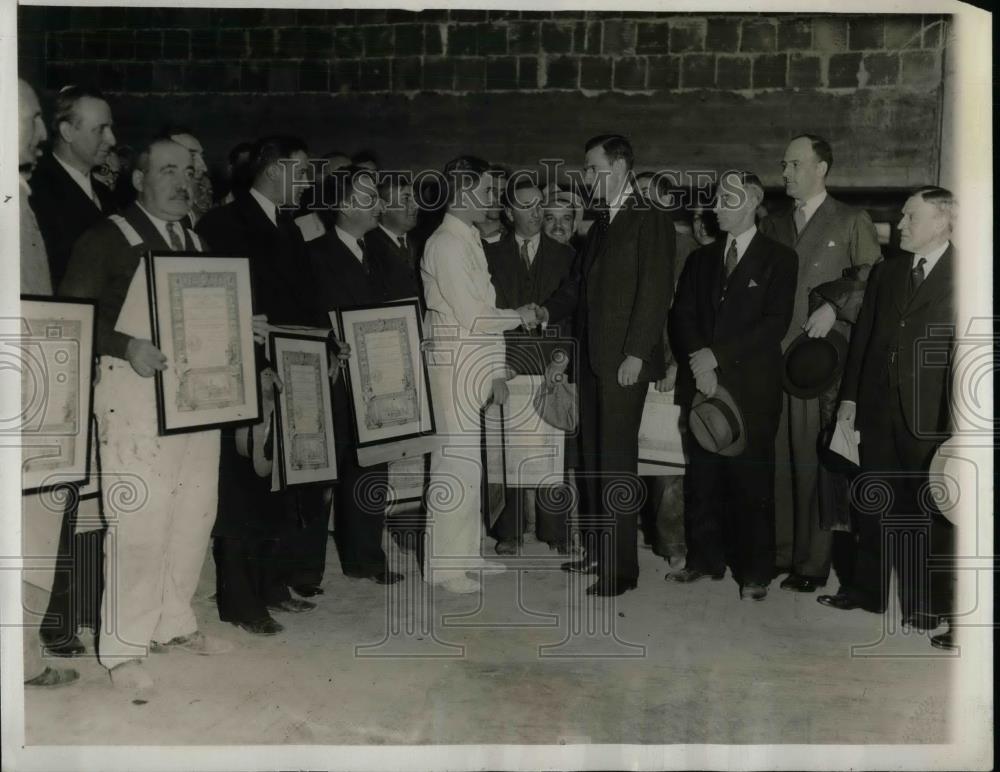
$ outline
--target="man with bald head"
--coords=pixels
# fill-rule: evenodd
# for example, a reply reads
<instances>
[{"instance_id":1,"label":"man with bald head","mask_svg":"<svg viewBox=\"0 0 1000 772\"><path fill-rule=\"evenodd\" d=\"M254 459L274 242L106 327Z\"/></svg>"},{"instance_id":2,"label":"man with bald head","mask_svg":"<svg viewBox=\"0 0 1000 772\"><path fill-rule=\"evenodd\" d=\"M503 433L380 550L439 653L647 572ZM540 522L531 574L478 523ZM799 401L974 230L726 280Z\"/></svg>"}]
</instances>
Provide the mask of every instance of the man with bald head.
<instances>
[{"instance_id":1,"label":"man with bald head","mask_svg":"<svg viewBox=\"0 0 1000 772\"><path fill-rule=\"evenodd\" d=\"M50 258L53 282L56 287L61 280L75 243L82 233L115 210L112 194L105 185L93 178L92 171L103 163L116 141L112 128L113 122L110 106L99 91L78 86L66 86L57 94L51 129L53 144L52 153L40 158L33 174L31 200Z\"/></svg>"},{"instance_id":2,"label":"man with bald head","mask_svg":"<svg viewBox=\"0 0 1000 772\"><path fill-rule=\"evenodd\" d=\"M153 682L141 663L148 650L214 654L226 652L230 645L201 633L191 605L216 514L218 481L219 430L158 436L153 374L168 367L164 355L152 342L144 255L148 251L203 251L203 244L195 233L178 225L188 212L194 168L188 149L171 140L160 138L141 151L132 179L139 198L121 216L111 215L83 235L75 247L59 292L68 296L95 298L98 302L96 349L101 375L94 392L94 412L98 421L104 473L102 491L105 515L109 522L105 546L105 577L98 656L116 686L147 689ZM123 507L122 490L135 491L131 506Z\"/></svg>"}]
</instances>

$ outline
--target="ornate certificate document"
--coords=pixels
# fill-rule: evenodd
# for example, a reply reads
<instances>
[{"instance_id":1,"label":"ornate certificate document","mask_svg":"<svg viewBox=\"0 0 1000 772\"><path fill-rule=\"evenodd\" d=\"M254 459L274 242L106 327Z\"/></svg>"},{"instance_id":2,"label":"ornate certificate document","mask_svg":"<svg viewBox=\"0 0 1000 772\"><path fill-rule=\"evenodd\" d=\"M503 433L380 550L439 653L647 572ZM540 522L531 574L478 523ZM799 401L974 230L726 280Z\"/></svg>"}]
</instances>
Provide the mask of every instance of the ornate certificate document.
<instances>
[{"instance_id":1,"label":"ornate certificate document","mask_svg":"<svg viewBox=\"0 0 1000 772\"><path fill-rule=\"evenodd\" d=\"M154 314L154 342L168 358L168 369L156 375L160 431L164 434L252 422L260 415L251 321L252 311L249 266L247 258L228 258L199 254L170 252L152 254L149 262L151 279L149 283Z\"/></svg>"},{"instance_id":2,"label":"ornate certificate document","mask_svg":"<svg viewBox=\"0 0 1000 772\"><path fill-rule=\"evenodd\" d=\"M417 437L433 431L434 427L425 362L420 346L422 337L417 301L401 301L381 306L338 310L338 326L351 350L348 366L348 385L360 448Z\"/></svg>"},{"instance_id":3,"label":"ornate certificate document","mask_svg":"<svg viewBox=\"0 0 1000 772\"><path fill-rule=\"evenodd\" d=\"M270 340L272 356L282 387L278 394L276 409L282 486L332 481L337 479L336 447L333 423L329 373L328 350L325 340L313 336L272 332Z\"/></svg>"},{"instance_id":4,"label":"ornate certificate document","mask_svg":"<svg viewBox=\"0 0 1000 772\"><path fill-rule=\"evenodd\" d=\"M508 381L509 400L505 410L506 468L506 483L512 487L541 487L564 483L565 439L564 431L550 425L539 416L533 405L535 392L542 386L543 375L520 375Z\"/></svg>"},{"instance_id":5,"label":"ornate certificate document","mask_svg":"<svg viewBox=\"0 0 1000 772\"><path fill-rule=\"evenodd\" d=\"M17 425L4 427L9 431L19 432L22 449L22 489L26 492L37 491L71 483L87 483L91 470L91 445L93 441L90 418L92 397L93 353L96 314L93 302L30 297L22 297L19 334L2 339L3 358L20 372L22 413L17 417Z\"/></svg>"},{"instance_id":6,"label":"ornate certificate document","mask_svg":"<svg viewBox=\"0 0 1000 772\"><path fill-rule=\"evenodd\" d=\"M674 405L674 391L659 393L654 385L650 384L645 403L638 438L638 454L639 463L638 474L649 476L684 475L685 460L681 442L680 421L681 410L679 405Z\"/></svg>"}]
</instances>

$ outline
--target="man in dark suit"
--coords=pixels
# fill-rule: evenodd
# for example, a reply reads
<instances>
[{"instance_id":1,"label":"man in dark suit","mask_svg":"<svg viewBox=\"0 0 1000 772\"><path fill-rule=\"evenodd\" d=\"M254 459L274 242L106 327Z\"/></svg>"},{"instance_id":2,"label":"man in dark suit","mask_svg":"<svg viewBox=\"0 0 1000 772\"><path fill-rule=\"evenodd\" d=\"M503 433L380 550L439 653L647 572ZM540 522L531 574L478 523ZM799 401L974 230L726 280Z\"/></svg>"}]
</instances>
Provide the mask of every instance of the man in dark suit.
<instances>
[{"instance_id":1,"label":"man in dark suit","mask_svg":"<svg viewBox=\"0 0 1000 772\"><path fill-rule=\"evenodd\" d=\"M760 233L754 224L754 211L763 198L763 187L755 174L734 171L721 178L715 211L725 237L692 253L686 262L670 317L680 365L677 387L681 401L689 407L697 391L712 398L720 382L729 391L742 415L746 434L746 448L739 456L729 457L709 452L694 442L690 442L690 498L686 506L687 561L684 569L666 578L686 584L708 576L720 580L725 573L727 552L732 556L732 568L743 598L764 599L774 569L774 441L781 409L781 341L792 317L798 262L795 252Z\"/></svg>"},{"instance_id":2,"label":"man in dark suit","mask_svg":"<svg viewBox=\"0 0 1000 772\"><path fill-rule=\"evenodd\" d=\"M596 595L618 595L638 585L637 520L642 497L637 472L639 427L649 383L665 377L668 357L663 330L673 293L674 225L668 213L650 204L635 192L629 180L634 155L629 140L619 135L601 135L586 143L586 181L595 199L607 205L590 231L573 276L542 308L542 319L548 321L566 316L567 300L580 297L576 337L580 342L580 418L585 516L581 514L581 530L586 546L585 558L564 564L564 570L598 574L598 579L586 592Z\"/></svg>"},{"instance_id":3,"label":"man in dark suit","mask_svg":"<svg viewBox=\"0 0 1000 772\"><path fill-rule=\"evenodd\" d=\"M93 178L92 171L103 163L115 143L110 106L99 91L75 86L67 86L57 95L52 125L53 147L52 153L41 158L33 174L31 203L44 238L51 265L53 282L56 287L61 281L74 244L83 232L114 211L112 194L106 186Z\"/></svg>"},{"instance_id":4,"label":"man in dark suit","mask_svg":"<svg viewBox=\"0 0 1000 772\"><path fill-rule=\"evenodd\" d=\"M504 196L506 216L513 224L513 231L494 244L487 244L484 249L496 294L497 308L513 309L533 303L540 304L547 300L570 274L575 254L568 245L559 243L543 233L542 193L533 182L525 180ZM565 553L567 545L565 513L550 503L565 500L560 496L536 495L537 488L507 488L506 505L494 527L498 554L514 554L522 540L527 515L533 510L536 514L537 538ZM553 353L560 347L568 352L572 318L552 323L545 333L524 333L514 330L505 332L507 366L511 374L543 375L551 362Z\"/></svg>"},{"instance_id":5,"label":"man in dark suit","mask_svg":"<svg viewBox=\"0 0 1000 772\"><path fill-rule=\"evenodd\" d=\"M53 151L40 158L32 174L30 202L49 257L52 287L58 287L63 277L73 246L83 233L116 210L111 190L93 177L92 171L104 162L115 143L110 106L99 91L68 85L57 94L52 124ZM64 513L59 544L60 565L54 578L43 638L50 653L72 657L85 650L73 631L77 622L97 628L100 611L101 579L103 575L103 529L75 534L79 501L72 496Z\"/></svg>"},{"instance_id":6,"label":"man in dark suit","mask_svg":"<svg viewBox=\"0 0 1000 772\"><path fill-rule=\"evenodd\" d=\"M377 188L381 206L377 227L371 229L364 235L365 247L368 256L378 267L388 299L399 299L413 297L419 298L423 308L423 294L419 279L419 255L414 244L408 239L408 235L417 224L418 208L412 185L408 178L398 173L387 173L379 179Z\"/></svg>"},{"instance_id":7,"label":"man in dark suit","mask_svg":"<svg viewBox=\"0 0 1000 772\"><path fill-rule=\"evenodd\" d=\"M377 228L382 208L375 172L350 165L325 177L322 202L330 208L322 213L326 233L308 243L308 253L319 299L325 311L385 303L394 298L387 280L393 266L378 262L368 250L366 235ZM396 583L404 576L388 570L382 543L384 520L387 464L360 467L356 454L357 442L345 377L340 377L334 385L332 394L335 433L337 440L338 481L334 488L335 540L343 572L349 577L373 580L380 584Z\"/></svg>"},{"instance_id":8,"label":"man in dark suit","mask_svg":"<svg viewBox=\"0 0 1000 772\"><path fill-rule=\"evenodd\" d=\"M259 477L248 460L237 451L235 430L225 430L221 438L219 514L213 533L217 578L217 601L221 620L230 622L253 634L270 635L283 629L270 615L270 611L299 612L311 610L316 604L290 596L289 587L305 598L319 594L325 560L317 564L318 541L325 554L327 519L320 488L300 488L272 494L269 478ZM197 224L197 230L218 253L249 256L256 313L275 325L329 326L329 321L317 303L305 243L290 214L308 181L309 167L304 142L293 137L271 136L256 141L251 156L253 183L248 191L237 191L233 202L208 212ZM269 388L270 365L262 373L262 388Z\"/></svg>"},{"instance_id":9,"label":"man in dark suit","mask_svg":"<svg viewBox=\"0 0 1000 772\"><path fill-rule=\"evenodd\" d=\"M782 344L784 350L805 330L810 337L825 337L838 319L851 324L830 301L809 314L809 293L815 287L840 278L846 269L875 263L881 255L873 223L866 211L843 204L826 193L826 179L834 160L829 142L813 134L795 137L787 147L782 164L786 192L795 200L792 209L761 219L761 232L796 250L799 257L798 283L792 320ZM833 532L820 526L837 518L821 516L821 508L842 506L847 497L847 477L828 470L818 461L817 444L820 432L834 421L834 400L824 394L807 400L786 394L776 449L777 468L776 487L776 561L778 571L791 571L780 587L797 592L812 592L827 582L833 554Z\"/></svg>"},{"instance_id":10,"label":"man in dark suit","mask_svg":"<svg viewBox=\"0 0 1000 772\"><path fill-rule=\"evenodd\" d=\"M817 598L824 605L843 610L859 608L882 613L887 608L890 573L896 571L904 625L919 630L933 629L950 608L951 578L947 571L928 571L929 552L946 559L952 553L953 527L939 512L931 496L920 493L928 481L928 469L936 448L952 433L950 389L955 320L954 274L957 255L950 241L956 200L949 191L936 186L918 189L905 203L900 223L901 247L914 255L890 259L876 266L870 275L862 308L854 331L840 393L839 419L853 424L861 433L860 457L863 474L854 495L859 531L858 555L853 578L835 595ZM889 487L890 495L866 496L865 485ZM878 511L871 511L870 500L878 501Z\"/></svg>"}]
</instances>

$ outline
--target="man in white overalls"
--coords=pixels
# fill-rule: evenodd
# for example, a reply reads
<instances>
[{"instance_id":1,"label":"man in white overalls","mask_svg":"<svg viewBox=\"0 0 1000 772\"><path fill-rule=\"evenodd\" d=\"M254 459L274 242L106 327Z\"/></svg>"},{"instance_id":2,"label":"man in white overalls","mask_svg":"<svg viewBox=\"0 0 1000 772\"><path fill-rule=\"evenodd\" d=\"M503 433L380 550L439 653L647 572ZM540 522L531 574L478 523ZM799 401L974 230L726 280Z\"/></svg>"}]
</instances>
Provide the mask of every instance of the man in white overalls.
<instances>
[{"instance_id":1,"label":"man in white overalls","mask_svg":"<svg viewBox=\"0 0 1000 772\"><path fill-rule=\"evenodd\" d=\"M108 528L105 544L105 579L98 653L115 686L150 688L153 680L141 665L148 651L182 650L198 654L225 653L232 645L201 633L191 605L217 510L219 430L158 436L153 373L166 368L166 357L152 344L144 252L150 250L203 251L199 237L177 224L188 212L193 168L187 149L170 140L156 140L140 154L132 180L138 192L138 201L120 216L114 215L86 232L75 245L60 292L65 295L98 299L96 352L99 356L99 377L94 396L102 463L102 497Z\"/></svg>"},{"instance_id":2,"label":"man in white overalls","mask_svg":"<svg viewBox=\"0 0 1000 772\"><path fill-rule=\"evenodd\" d=\"M438 434L443 438L442 447L432 451L427 501L430 548L425 557L424 580L454 593L477 592L480 582L467 576L466 570L498 568L481 560L481 475L479 411L492 394L497 403L506 401L506 377L504 331L537 324L534 305L509 310L496 308L496 297L477 226L493 206L492 179L485 161L465 156L446 165L450 198L444 220L426 243L421 270L427 310L425 320L430 341L429 376Z\"/></svg>"}]
</instances>

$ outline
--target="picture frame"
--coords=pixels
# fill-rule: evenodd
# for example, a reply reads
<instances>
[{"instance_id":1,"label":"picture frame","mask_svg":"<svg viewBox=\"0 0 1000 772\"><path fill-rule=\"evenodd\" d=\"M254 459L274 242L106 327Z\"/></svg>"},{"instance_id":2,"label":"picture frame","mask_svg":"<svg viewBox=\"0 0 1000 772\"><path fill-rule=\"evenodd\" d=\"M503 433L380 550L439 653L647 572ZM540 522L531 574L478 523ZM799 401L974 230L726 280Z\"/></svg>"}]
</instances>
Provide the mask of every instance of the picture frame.
<instances>
[{"instance_id":1,"label":"picture frame","mask_svg":"<svg viewBox=\"0 0 1000 772\"><path fill-rule=\"evenodd\" d=\"M480 411L481 443L481 507L484 523L488 529L494 526L506 506L506 471L507 463L505 426L506 422L505 407L501 404L494 403L491 397Z\"/></svg>"},{"instance_id":2,"label":"picture frame","mask_svg":"<svg viewBox=\"0 0 1000 772\"><path fill-rule=\"evenodd\" d=\"M147 254L147 272L153 342L167 358L167 368L155 374L158 428L161 435L252 424L259 420L262 412L256 366L252 323L253 303L249 258L190 252L152 251Z\"/></svg>"},{"instance_id":3,"label":"picture frame","mask_svg":"<svg viewBox=\"0 0 1000 772\"><path fill-rule=\"evenodd\" d=\"M436 427L426 357L422 349L423 334L418 301L410 299L381 304L338 309L335 330L350 347L350 355L344 373L355 433L359 464L364 466L425 453L432 449Z\"/></svg>"},{"instance_id":4,"label":"picture frame","mask_svg":"<svg viewBox=\"0 0 1000 772\"><path fill-rule=\"evenodd\" d=\"M6 355L14 359L20 369L22 409L16 426L8 427L17 431L22 449L22 494L38 493L69 485L86 486L96 471L90 462L96 439L91 421L95 367L96 305L95 301L72 298L21 295L20 328L13 336L4 336L2 340Z\"/></svg>"},{"instance_id":5,"label":"picture frame","mask_svg":"<svg viewBox=\"0 0 1000 772\"><path fill-rule=\"evenodd\" d=\"M272 331L269 338L272 364L282 384L275 401L275 459L280 481L280 488L313 484L330 484L338 479L337 452L329 367L329 353L326 340L313 335L276 332Z\"/></svg>"}]
</instances>

